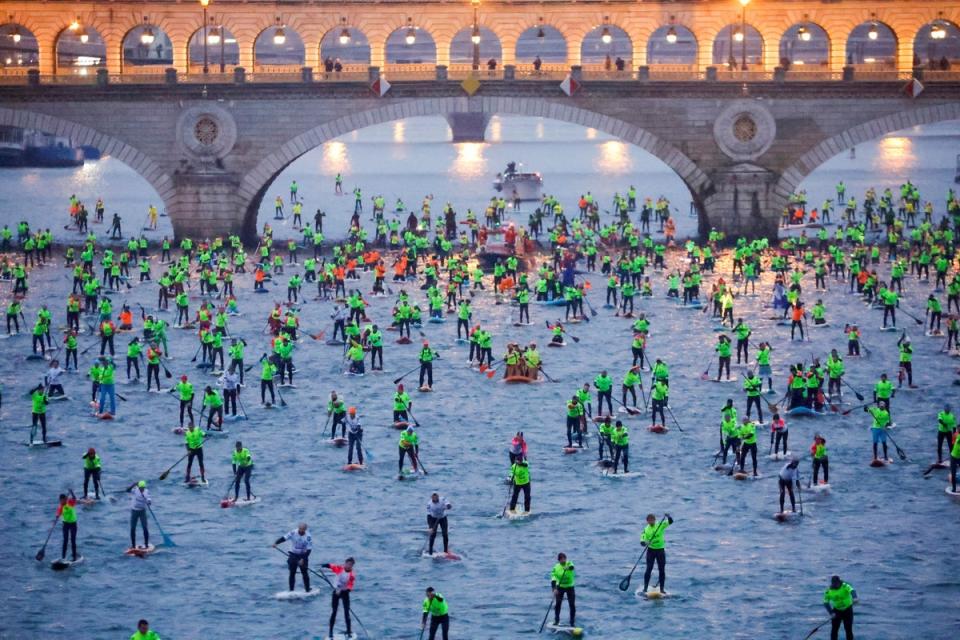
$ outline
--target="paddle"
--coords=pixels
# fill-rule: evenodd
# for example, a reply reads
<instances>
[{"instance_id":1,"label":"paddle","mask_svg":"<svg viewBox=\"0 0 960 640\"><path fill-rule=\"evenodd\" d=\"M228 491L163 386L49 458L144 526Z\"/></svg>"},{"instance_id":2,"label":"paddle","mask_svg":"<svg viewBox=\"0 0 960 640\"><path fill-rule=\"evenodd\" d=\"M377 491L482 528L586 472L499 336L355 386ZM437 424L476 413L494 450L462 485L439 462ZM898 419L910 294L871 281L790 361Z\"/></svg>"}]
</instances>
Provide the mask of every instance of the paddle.
<instances>
[{"instance_id":1,"label":"paddle","mask_svg":"<svg viewBox=\"0 0 960 640\"><path fill-rule=\"evenodd\" d=\"M709 375L710 368L712 367L712 361L708 363L708 366L701 375L700 378L702 380L709 380L710 376Z\"/></svg>"},{"instance_id":2,"label":"paddle","mask_svg":"<svg viewBox=\"0 0 960 640\"><path fill-rule=\"evenodd\" d=\"M800 477L798 472L797 478L797 482L796 482L800 508L800 514L802 518L804 515L803 506L802 489L802 485L800 481Z\"/></svg>"},{"instance_id":3,"label":"paddle","mask_svg":"<svg viewBox=\"0 0 960 640\"><path fill-rule=\"evenodd\" d=\"M915 316L905 309L901 307L900 309L902 313L903 313L915 321L918 325L922 325L924 324L923 320L920 319Z\"/></svg>"},{"instance_id":4,"label":"paddle","mask_svg":"<svg viewBox=\"0 0 960 640\"><path fill-rule=\"evenodd\" d=\"M286 408L287 404L283 396L279 385L277 385L276 388L277 394L280 400L281 406Z\"/></svg>"},{"instance_id":5,"label":"paddle","mask_svg":"<svg viewBox=\"0 0 960 640\"><path fill-rule=\"evenodd\" d=\"M228 495L229 497L230 488L233 487L239 477L240 471L239 465L237 469L234 476L231 480L226 489L223 497L220 502L221 508L229 508L229 502Z\"/></svg>"},{"instance_id":6,"label":"paddle","mask_svg":"<svg viewBox=\"0 0 960 640\"><path fill-rule=\"evenodd\" d=\"M512 491L514 486L515 476L513 469L511 469L511 475L509 483L507 498L501 512L498 517L500 520L504 517L507 510L509 506L510 501L512 497Z\"/></svg>"},{"instance_id":7,"label":"paddle","mask_svg":"<svg viewBox=\"0 0 960 640\"><path fill-rule=\"evenodd\" d=\"M165 533L162 528L150 505L148 503L147 507L163 539L164 545L170 547L175 547L176 545L170 536Z\"/></svg>"},{"instance_id":8,"label":"paddle","mask_svg":"<svg viewBox=\"0 0 960 640\"><path fill-rule=\"evenodd\" d=\"M589 309L592 316L595 317L599 314L597 312L592 306L592 305L586 297L585 295L580 297L587 305ZM585 318L589 323L589 318Z\"/></svg>"},{"instance_id":9,"label":"paddle","mask_svg":"<svg viewBox=\"0 0 960 640\"><path fill-rule=\"evenodd\" d=\"M886 427L885 430L887 434L887 438L893 443L899 458L903 461L907 461L907 456L904 451L900 448L889 433L889 427Z\"/></svg>"},{"instance_id":10,"label":"paddle","mask_svg":"<svg viewBox=\"0 0 960 640\"><path fill-rule=\"evenodd\" d=\"M628 414L632 416L635 415L639 415L642 413L640 410L626 405L618 399L611 395L614 401L619 405L624 407ZM641 384L641 391L643 388Z\"/></svg>"},{"instance_id":11,"label":"paddle","mask_svg":"<svg viewBox=\"0 0 960 640\"><path fill-rule=\"evenodd\" d=\"M550 603L547 609L542 622L538 631L538 634L542 632L544 628L550 612L554 607L554 596L552 596ZM566 567L557 582L558 586L563 579L568 571Z\"/></svg>"},{"instance_id":12,"label":"paddle","mask_svg":"<svg viewBox=\"0 0 960 640\"><path fill-rule=\"evenodd\" d=\"M854 388L842 378L841 377L841 381L849 388L853 391L858 400L859 401L863 402L864 398L864 396Z\"/></svg>"},{"instance_id":13,"label":"paddle","mask_svg":"<svg viewBox=\"0 0 960 640\"><path fill-rule=\"evenodd\" d=\"M194 355L191 359L191 362L195 362L203 346L203 345L202 341L200 345L199 344L197 350Z\"/></svg>"},{"instance_id":14,"label":"paddle","mask_svg":"<svg viewBox=\"0 0 960 640\"><path fill-rule=\"evenodd\" d=\"M172 465L159 476L159 480L165 480L166 478L173 469L189 455L185 454L180 458Z\"/></svg>"},{"instance_id":15,"label":"paddle","mask_svg":"<svg viewBox=\"0 0 960 640\"><path fill-rule=\"evenodd\" d=\"M479 373L485 373L489 369L493 368L494 362L498 364L502 361L500 360L496 360L489 363L490 364L484 363L479 364Z\"/></svg>"},{"instance_id":16,"label":"paddle","mask_svg":"<svg viewBox=\"0 0 960 640\"><path fill-rule=\"evenodd\" d=\"M670 405L665 405L669 414L670 414L675 424L680 432L683 433L684 431L673 413L672 410L669 406Z\"/></svg>"},{"instance_id":17,"label":"paddle","mask_svg":"<svg viewBox=\"0 0 960 640\"><path fill-rule=\"evenodd\" d=\"M632 576L640 562L645 555L649 547L645 546L642 552L629 573L625 578L620 581L619 588L622 591L627 591L629 588ZM667 517L663 516L657 526L658 531Z\"/></svg>"},{"instance_id":18,"label":"paddle","mask_svg":"<svg viewBox=\"0 0 960 640\"><path fill-rule=\"evenodd\" d=\"M866 407L874 403L873 402L869 402L851 408L843 411L841 415L845 416L858 409Z\"/></svg>"},{"instance_id":19,"label":"paddle","mask_svg":"<svg viewBox=\"0 0 960 640\"><path fill-rule=\"evenodd\" d=\"M488 379L492 379L496 372L496 370L500 365L502 362L494 366L489 369L485 374Z\"/></svg>"},{"instance_id":20,"label":"paddle","mask_svg":"<svg viewBox=\"0 0 960 640\"><path fill-rule=\"evenodd\" d=\"M407 410L408 415L412 418L416 427L420 427L420 423L419 422L414 415L411 408L408 405Z\"/></svg>"},{"instance_id":21,"label":"paddle","mask_svg":"<svg viewBox=\"0 0 960 640\"><path fill-rule=\"evenodd\" d=\"M539 365L538 368L539 371L544 374L548 381L552 383L557 383L558 381L547 374L547 372L542 369L542 365Z\"/></svg>"},{"instance_id":22,"label":"paddle","mask_svg":"<svg viewBox=\"0 0 960 640\"><path fill-rule=\"evenodd\" d=\"M332 589L335 590L335 588L326 575L321 571L319 572L311 568L307 568L311 573L323 579L326 584ZM365 626L356 614L351 605L350 610L350 614L363 630L364 634L369 638L369 633ZM289 558L290 553L275 546L273 548L282 553Z\"/></svg>"},{"instance_id":23,"label":"paddle","mask_svg":"<svg viewBox=\"0 0 960 640\"><path fill-rule=\"evenodd\" d=\"M45 555L45 551L46 547L55 528L60 516L59 517L59 513L55 518L47 535L42 547L37 553L35 557L36 561L43 561Z\"/></svg>"},{"instance_id":24,"label":"paddle","mask_svg":"<svg viewBox=\"0 0 960 640\"><path fill-rule=\"evenodd\" d=\"M403 374L399 377L393 380L393 384L399 384L405 377L414 372L420 370L420 365L416 366Z\"/></svg>"},{"instance_id":25,"label":"paddle","mask_svg":"<svg viewBox=\"0 0 960 640\"><path fill-rule=\"evenodd\" d=\"M831 617L826 620L818 625L814 628L805 636L803 640L808 640L816 634L822 627L831 622L833 618Z\"/></svg>"},{"instance_id":26,"label":"paddle","mask_svg":"<svg viewBox=\"0 0 960 640\"><path fill-rule=\"evenodd\" d=\"M416 450L411 449L411 453L413 458L416 463L418 468L424 476L429 475L427 471L424 467L419 456L415 451Z\"/></svg>"}]
</instances>

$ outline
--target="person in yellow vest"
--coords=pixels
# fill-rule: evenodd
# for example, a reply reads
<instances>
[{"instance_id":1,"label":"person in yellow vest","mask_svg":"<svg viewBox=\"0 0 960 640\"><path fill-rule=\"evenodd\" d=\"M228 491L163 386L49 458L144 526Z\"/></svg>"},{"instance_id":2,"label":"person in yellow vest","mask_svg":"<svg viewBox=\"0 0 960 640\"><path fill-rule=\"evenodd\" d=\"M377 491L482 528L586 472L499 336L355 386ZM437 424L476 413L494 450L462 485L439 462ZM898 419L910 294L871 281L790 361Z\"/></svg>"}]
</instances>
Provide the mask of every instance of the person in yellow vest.
<instances>
[{"instance_id":1,"label":"person in yellow vest","mask_svg":"<svg viewBox=\"0 0 960 640\"><path fill-rule=\"evenodd\" d=\"M130 640L161 640L160 636L154 631L150 630L149 623L146 619L139 619L137 626L137 630L130 638Z\"/></svg>"},{"instance_id":2,"label":"person in yellow vest","mask_svg":"<svg viewBox=\"0 0 960 640\"><path fill-rule=\"evenodd\" d=\"M206 482L203 455L203 442L205 434L199 425L192 424L185 433L184 439L187 451L187 463L185 481L189 483L192 479L191 470L194 458L197 458L201 478L201 482Z\"/></svg>"},{"instance_id":3,"label":"person in yellow vest","mask_svg":"<svg viewBox=\"0 0 960 640\"><path fill-rule=\"evenodd\" d=\"M78 557L76 540L77 532L76 497L70 489L70 495L62 494L59 495L59 503L56 515L62 520L62 529L63 537L62 544L61 561L65 560L67 552L68 540L71 542L72 560L74 562L78 561Z\"/></svg>"},{"instance_id":4,"label":"person in yellow vest","mask_svg":"<svg viewBox=\"0 0 960 640\"><path fill-rule=\"evenodd\" d=\"M430 617L430 623L429 640L435 640L438 628L442 631L442 640L449 640L449 609L448 604L444 597L439 593L435 591L433 587L427 587L425 592L426 596L423 602L422 610L421 627L422 630L426 628L427 618Z\"/></svg>"},{"instance_id":5,"label":"person in yellow vest","mask_svg":"<svg viewBox=\"0 0 960 640\"><path fill-rule=\"evenodd\" d=\"M824 593L823 603L831 617L831 640L838 640L840 626L843 624L846 640L853 640L853 622L854 616L853 605L858 602L857 592L852 586L845 582L838 576L834 574L831 578L830 586Z\"/></svg>"},{"instance_id":6,"label":"person in yellow vest","mask_svg":"<svg viewBox=\"0 0 960 640\"><path fill-rule=\"evenodd\" d=\"M571 627L575 626L576 605L575 600L575 568L573 563L567 560L567 556L562 552L557 555L557 562L551 570L551 586L554 596L554 625L558 627L560 613L564 596L566 594L569 610L569 623Z\"/></svg>"},{"instance_id":7,"label":"person in yellow vest","mask_svg":"<svg viewBox=\"0 0 960 640\"><path fill-rule=\"evenodd\" d=\"M646 518L647 525L641 536L641 546L646 547L646 568L644 578L643 594L647 592L654 564L657 563L660 594L666 594L665 587L665 544L664 537L665 529L674 523L670 514L665 514L663 519L658 523L655 514L648 514Z\"/></svg>"}]
</instances>

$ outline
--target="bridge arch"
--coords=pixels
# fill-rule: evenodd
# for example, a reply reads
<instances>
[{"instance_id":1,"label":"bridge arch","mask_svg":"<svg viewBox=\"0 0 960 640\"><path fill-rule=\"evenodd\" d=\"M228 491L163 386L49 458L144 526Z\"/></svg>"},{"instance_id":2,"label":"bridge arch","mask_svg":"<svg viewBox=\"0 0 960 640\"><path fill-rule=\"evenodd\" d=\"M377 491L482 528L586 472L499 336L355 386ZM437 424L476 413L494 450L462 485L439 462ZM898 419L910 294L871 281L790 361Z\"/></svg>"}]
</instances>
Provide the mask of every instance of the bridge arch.
<instances>
[{"instance_id":1,"label":"bridge arch","mask_svg":"<svg viewBox=\"0 0 960 640\"><path fill-rule=\"evenodd\" d=\"M848 130L824 140L802 155L796 162L783 172L775 188L776 193L785 197L797 189L802 181L817 168L838 154L859 144L879 138L886 134L911 127L952 120L960 120L960 101L947 104L920 108L884 116L852 127Z\"/></svg>"},{"instance_id":2,"label":"bridge arch","mask_svg":"<svg viewBox=\"0 0 960 640\"><path fill-rule=\"evenodd\" d=\"M263 70L269 71L279 69L298 71L305 64L306 52L304 41L300 34L293 26L281 21L279 17L273 25L267 27L258 34L253 44L253 53L254 71Z\"/></svg>"},{"instance_id":3,"label":"bridge arch","mask_svg":"<svg viewBox=\"0 0 960 640\"><path fill-rule=\"evenodd\" d=\"M363 71L371 64L371 46L367 34L357 26L350 24L345 18L337 26L328 30L320 40L320 62L322 66L328 58L333 61L339 60L346 70Z\"/></svg>"},{"instance_id":4,"label":"bridge arch","mask_svg":"<svg viewBox=\"0 0 960 640\"><path fill-rule=\"evenodd\" d=\"M719 31L713 41L713 50L712 61L714 65L719 66L739 69L744 57L747 68L762 68L764 64L764 37L757 27L748 22L745 26L740 23L728 24Z\"/></svg>"},{"instance_id":5,"label":"bridge arch","mask_svg":"<svg viewBox=\"0 0 960 640\"><path fill-rule=\"evenodd\" d=\"M503 59L503 48L499 36L490 28L481 24L477 26L476 33L479 37L479 63L481 68L485 68L488 60L494 59L499 66ZM454 34L450 42L449 58L450 64L472 64L474 27L470 25L462 28Z\"/></svg>"},{"instance_id":6,"label":"bridge arch","mask_svg":"<svg viewBox=\"0 0 960 640\"><path fill-rule=\"evenodd\" d=\"M951 69L960 62L960 29L953 21L938 19L923 25L918 31L914 39L914 66L923 66L930 69L946 70ZM943 58L947 61L946 65L941 65Z\"/></svg>"},{"instance_id":7,"label":"bridge arch","mask_svg":"<svg viewBox=\"0 0 960 640\"><path fill-rule=\"evenodd\" d=\"M662 161L676 173L688 188L694 201L700 202L714 190L711 180L691 159L672 144L630 123L595 112L562 103L520 98L490 98L477 99L459 98L416 99L357 112L324 123L299 135L280 146L240 179L239 196L247 205L242 227L245 237L255 238L257 216L262 199L273 182L287 166L306 153L328 141L360 128L416 116L446 116L457 113L474 113L515 115L547 118L594 128L638 147Z\"/></svg>"},{"instance_id":8,"label":"bridge arch","mask_svg":"<svg viewBox=\"0 0 960 640\"><path fill-rule=\"evenodd\" d=\"M694 32L683 24L671 22L670 24L663 25L653 31L647 41L647 64L695 67L697 63L699 52L698 38Z\"/></svg>"},{"instance_id":9,"label":"bridge arch","mask_svg":"<svg viewBox=\"0 0 960 640\"><path fill-rule=\"evenodd\" d=\"M114 137L100 132L90 127L57 117L19 109L0 108L0 125L39 130L48 133L69 138L73 144L97 147L104 155L111 155L130 167L146 180L156 190L162 202L169 204L175 194L175 186L172 177L152 159L139 150Z\"/></svg>"},{"instance_id":10,"label":"bridge arch","mask_svg":"<svg viewBox=\"0 0 960 640\"><path fill-rule=\"evenodd\" d=\"M39 66L39 42L34 32L26 26L16 21L11 15L11 20L0 25L0 69L11 69L35 67Z\"/></svg>"},{"instance_id":11,"label":"bridge arch","mask_svg":"<svg viewBox=\"0 0 960 640\"><path fill-rule=\"evenodd\" d=\"M847 38L846 56L847 64L860 65L877 68L896 69L899 40L897 33L891 26L879 20L873 19L861 23L853 28Z\"/></svg>"}]
</instances>

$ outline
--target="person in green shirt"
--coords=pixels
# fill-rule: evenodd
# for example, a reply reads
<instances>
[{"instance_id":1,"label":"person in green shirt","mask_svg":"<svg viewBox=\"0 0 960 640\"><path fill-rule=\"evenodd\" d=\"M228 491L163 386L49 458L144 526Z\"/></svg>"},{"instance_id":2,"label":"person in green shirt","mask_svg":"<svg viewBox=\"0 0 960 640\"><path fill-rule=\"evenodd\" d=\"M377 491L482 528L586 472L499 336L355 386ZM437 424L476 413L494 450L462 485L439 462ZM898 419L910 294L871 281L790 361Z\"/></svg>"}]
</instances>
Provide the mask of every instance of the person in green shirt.
<instances>
[{"instance_id":1,"label":"person in green shirt","mask_svg":"<svg viewBox=\"0 0 960 640\"><path fill-rule=\"evenodd\" d=\"M439 593L435 591L433 587L427 587L426 592L426 597L423 602L422 609L421 630L425 630L428 616L430 617L430 627L428 639L435 640L437 631L441 629L442 640L449 640L449 609L448 604L444 597Z\"/></svg>"},{"instance_id":2,"label":"person in green shirt","mask_svg":"<svg viewBox=\"0 0 960 640\"><path fill-rule=\"evenodd\" d=\"M938 413L937 418L937 425L938 429L937 438L937 464L943 464L942 450L943 444L946 443L948 451L950 450L952 436L957 429L957 418L952 412L950 404L945 404L943 410Z\"/></svg>"},{"instance_id":3,"label":"person in green shirt","mask_svg":"<svg viewBox=\"0 0 960 640\"><path fill-rule=\"evenodd\" d=\"M905 331L898 340L897 345L899 350L900 386L902 386L904 375L907 379L909 388L913 389L918 388L913 384L912 371L912 366L913 348L910 340Z\"/></svg>"},{"instance_id":4,"label":"person in green shirt","mask_svg":"<svg viewBox=\"0 0 960 640\"><path fill-rule=\"evenodd\" d=\"M528 462L525 458L519 457L511 466L512 495L509 507L510 512L516 510L518 499L522 490L524 496L524 511L528 514L531 510L531 487L530 474Z\"/></svg>"},{"instance_id":5,"label":"person in green shirt","mask_svg":"<svg viewBox=\"0 0 960 640\"><path fill-rule=\"evenodd\" d=\"M760 401L760 396L762 391L763 383L762 379L755 374L751 369L746 375L743 382L743 388L747 396L747 405L746 414L749 419L752 407L755 405L758 413L758 421L763 422L763 414Z\"/></svg>"},{"instance_id":6,"label":"person in green shirt","mask_svg":"<svg viewBox=\"0 0 960 640\"><path fill-rule=\"evenodd\" d=\"M607 413L613 416L613 406L611 398L613 394L613 379L607 373L605 368L597 377L593 379L593 385L597 390L597 416L603 415L603 402L605 398L607 402Z\"/></svg>"},{"instance_id":7,"label":"person in green shirt","mask_svg":"<svg viewBox=\"0 0 960 640\"><path fill-rule=\"evenodd\" d=\"M614 449L613 458L613 469L612 473L616 474L622 457L624 473L629 473L628 464L629 466L629 435L628 431L621 420L617 420L610 437Z\"/></svg>"},{"instance_id":8,"label":"person in green shirt","mask_svg":"<svg viewBox=\"0 0 960 640\"><path fill-rule=\"evenodd\" d=\"M99 500L102 487L100 481L102 462L95 449L91 447L82 457L84 472L84 486L83 498L87 500L89 482L92 477L93 480L95 495L95 499Z\"/></svg>"},{"instance_id":9,"label":"person in green shirt","mask_svg":"<svg viewBox=\"0 0 960 640\"><path fill-rule=\"evenodd\" d=\"M150 630L149 623L145 618L138 621L137 630L130 638L130 640L161 640L160 636L154 631Z\"/></svg>"},{"instance_id":10,"label":"person in green shirt","mask_svg":"<svg viewBox=\"0 0 960 640\"><path fill-rule=\"evenodd\" d=\"M56 514L62 521L62 532L63 536L62 543L61 561L64 561L67 553L68 541L71 543L72 557L72 562L76 562L83 557L78 555L76 540L78 527L77 523L76 504L76 498L71 488L69 497L65 494L59 494L59 502Z\"/></svg>"},{"instance_id":11,"label":"person in green shirt","mask_svg":"<svg viewBox=\"0 0 960 640\"><path fill-rule=\"evenodd\" d=\"M192 480L191 470L194 458L197 459L200 472L201 482L206 483L203 453L203 442L205 435L204 431L197 425L192 424L185 433L184 440L187 452L187 464L186 469L185 482L190 483Z\"/></svg>"},{"instance_id":12,"label":"person in green shirt","mask_svg":"<svg viewBox=\"0 0 960 640\"><path fill-rule=\"evenodd\" d=\"M212 386L208 385L205 389L202 404L207 409L208 417L206 428L209 432L215 423L215 430L222 431L223 423L223 397L219 392L214 390Z\"/></svg>"},{"instance_id":13,"label":"person in green shirt","mask_svg":"<svg viewBox=\"0 0 960 640\"><path fill-rule=\"evenodd\" d=\"M731 341L729 337L722 334L718 336L718 341L715 346L715 350L718 356L718 371L716 381L720 381L725 367L726 371L726 379L730 381Z\"/></svg>"},{"instance_id":14,"label":"person in green shirt","mask_svg":"<svg viewBox=\"0 0 960 640\"><path fill-rule=\"evenodd\" d=\"M431 349L428 341L424 341L422 349L418 356L420 364L419 381L419 385L421 389L431 389L433 384L433 360L439 355ZM427 382L426 387L424 384L425 378Z\"/></svg>"},{"instance_id":15,"label":"person in green shirt","mask_svg":"<svg viewBox=\"0 0 960 640\"><path fill-rule=\"evenodd\" d=\"M575 627L576 606L575 601L575 567L573 563L567 560L567 555L561 552L557 557L557 562L551 570L551 586L554 596L554 625L558 626L564 596L566 595L569 609L569 626Z\"/></svg>"},{"instance_id":16,"label":"person in green shirt","mask_svg":"<svg viewBox=\"0 0 960 640\"><path fill-rule=\"evenodd\" d=\"M831 617L831 640L837 640L839 636L839 630L842 623L846 640L854 640L853 625L854 616L853 605L859 601L856 590L835 574L831 579L829 588L825 590L823 601L824 606Z\"/></svg>"},{"instance_id":17,"label":"person in green shirt","mask_svg":"<svg viewBox=\"0 0 960 640\"><path fill-rule=\"evenodd\" d=\"M194 425L193 404L194 391L193 384L188 381L188 376L182 375L179 381L169 392L177 392L179 397L179 426L183 428L185 414L189 416L189 425Z\"/></svg>"},{"instance_id":18,"label":"person in green shirt","mask_svg":"<svg viewBox=\"0 0 960 640\"><path fill-rule=\"evenodd\" d=\"M48 402L48 390L42 383L31 390L32 418L31 438L30 439L33 444L38 425L41 427L42 442L47 443L47 429L46 410Z\"/></svg>"},{"instance_id":19,"label":"person in green shirt","mask_svg":"<svg viewBox=\"0 0 960 640\"><path fill-rule=\"evenodd\" d=\"M239 494L241 481L245 482L246 496L247 502L252 499L250 480L253 467L252 456L249 450L243 446L242 441L237 440L235 444L235 448L231 457L232 468L235 475L234 482L234 501L236 502L239 498Z\"/></svg>"},{"instance_id":20,"label":"person in green shirt","mask_svg":"<svg viewBox=\"0 0 960 640\"><path fill-rule=\"evenodd\" d=\"M578 447L583 448L583 432L585 428L585 411L583 406L580 402L578 397L575 393L566 406L567 411L566 426L568 445L568 449L573 447L572 437L576 432L578 443Z\"/></svg>"},{"instance_id":21,"label":"person in green shirt","mask_svg":"<svg viewBox=\"0 0 960 640\"><path fill-rule=\"evenodd\" d=\"M884 402L888 411L890 408L892 398L895 394L895 390L892 382L888 380L887 374L883 373L878 381L875 385L873 395L873 399L874 403Z\"/></svg>"},{"instance_id":22,"label":"person in green shirt","mask_svg":"<svg viewBox=\"0 0 960 640\"><path fill-rule=\"evenodd\" d=\"M873 418L871 429L872 443L874 460L878 460L878 444L882 444L883 452L883 460L888 460L887 436L886 431L891 423L890 415L887 409L887 403L883 400L878 400L875 406L864 407L864 411L870 413Z\"/></svg>"},{"instance_id":23,"label":"person in green shirt","mask_svg":"<svg viewBox=\"0 0 960 640\"><path fill-rule=\"evenodd\" d=\"M628 408L636 408L637 405L636 384L640 383L642 392L642 380L640 374L641 370L639 366L632 366L625 375L622 385L622 399L621 403ZM627 405L627 394L629 393L631 397L631 404Z\"/></svg>"},{"instance_id":24,"label":"person in green shirt","mask_svg":"<svg viewBox=\"0 0 960 640\"><path fill-rule=\"evenodd\" d=\"M756 424L749 420L749 418L744 418L739 430L740 446L739 471L744 473L746 459L749 452L751 454L753 467L752 476L758 476L757 469L757 443Z\"/></svg>"},{"instance_id":25,"label":"person in green shirt","mask_svg":"<svg viewBox=\"0 0 960 640\"><path fill-rule=\"evenodd\" d=\"M642 594L647 592L654 565L656 563L658 570L659 587L661 595L666 595L665 586L665 564L666 560L664 535L666 529L674 522L669 514L664 514L664 518L658 523L655 515L651 513L646 516L647 525L641 535L641 546L646 547L646 566Z\"/></svg>"}]
</instances>

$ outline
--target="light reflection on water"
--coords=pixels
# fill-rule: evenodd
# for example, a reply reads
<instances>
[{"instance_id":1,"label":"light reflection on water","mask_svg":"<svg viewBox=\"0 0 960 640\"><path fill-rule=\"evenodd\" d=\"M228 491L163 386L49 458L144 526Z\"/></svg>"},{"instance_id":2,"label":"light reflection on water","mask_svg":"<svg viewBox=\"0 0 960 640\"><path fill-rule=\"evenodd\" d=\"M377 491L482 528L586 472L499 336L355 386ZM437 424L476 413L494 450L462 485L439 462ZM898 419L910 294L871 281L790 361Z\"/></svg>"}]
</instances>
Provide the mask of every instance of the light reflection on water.
<instances>
[{"instance_id":1,"label":"light reflection on water","mask_svg":"<svg viewBox=\"0 0 960 640\"><path fill-rule=\"evenodd\" d=\"M335 174L348 172L351 167L349 158L347 145L343 142L338 140L333 140L323 144L322 149L322 163L317 168L318 172Z\"/></svg>"},{"instance_id":2,"label":"light reflection on water","mask_svg":"<svg viewBox=\"0 0 960 640\"><path fill-rule=\"evenodd\" d=\"M596 145L599 153L595 165L598 171L607 175L624 175L633 169L633 164L627 144L618 140L609 140Z\"/></svg>"},{"instance_id":3,"label":"light reflection on water","mask_svg":"<svg viewBox=\"0 0 960 640\"><path fill-rule=\"evenodd\" d=\"M481 178L489 172L484 154L487 144L474 142L454 143L457 153L455 159L451 165L449 173L456 178Z\"/></svg>"},{"instance_id":4,"label":"light reflection on water","mask_svg":"<svg viewBox=\"0 0 960 640\"><path fill-rule=\"evenodd\" d=\"M900 172L915 167L917 159L913 147L913 141L910 137L902 136L890 136L880 140L878 144L878 151L873 162L873 169L879 173L892 172Z\"/></svg>"}]
</instances>

